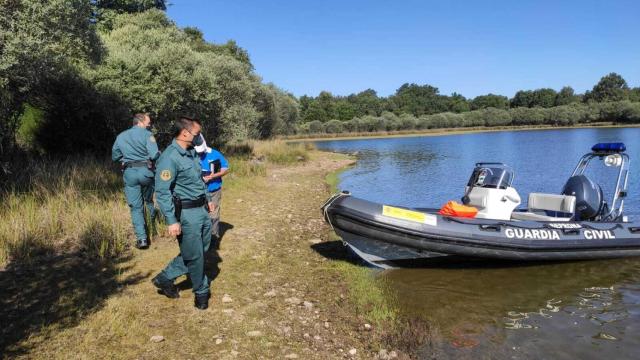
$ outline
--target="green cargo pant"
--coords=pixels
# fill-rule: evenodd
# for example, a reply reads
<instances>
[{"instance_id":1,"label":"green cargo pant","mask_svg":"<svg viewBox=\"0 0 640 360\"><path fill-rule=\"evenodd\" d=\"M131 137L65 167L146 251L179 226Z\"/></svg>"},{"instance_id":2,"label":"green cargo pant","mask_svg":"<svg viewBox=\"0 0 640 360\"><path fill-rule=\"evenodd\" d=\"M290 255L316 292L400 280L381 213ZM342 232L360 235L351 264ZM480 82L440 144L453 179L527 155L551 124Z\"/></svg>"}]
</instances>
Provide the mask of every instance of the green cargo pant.
<instances>
[{"instance_id":1,"label":"green cargo pant","mask_svg":"<svg viewBox=\"0 0 640 360\"><path fill-rule=\"evenodd\" d=\"M204 294L209 292L209 280L204 272L205 254L208 250L211 242L211 221L208 213L204 207L200 207L189 209L183 209L180 220L182 232L178 239L180 250L180 254L171 261L161 273L164 278L171 281L182 275L188 274L192 283L192 289L195 294Z\"/></svg>"},{"instance_id":2,"label":"green cargo pant","mask_svg":"<svg viewBox=\"0 0 640 360\"><path fill-rule=\"evenodd\" d=\"M132 167L125 170L123 176L125 186L124 190L126 199L130 209L132 222L137 240L148 240L145 224L145 214L144 216L145 207L150 220L155 218L155 209L153 203L154 181L154 173L146 167Z\"/></svg>"}]
</instances>

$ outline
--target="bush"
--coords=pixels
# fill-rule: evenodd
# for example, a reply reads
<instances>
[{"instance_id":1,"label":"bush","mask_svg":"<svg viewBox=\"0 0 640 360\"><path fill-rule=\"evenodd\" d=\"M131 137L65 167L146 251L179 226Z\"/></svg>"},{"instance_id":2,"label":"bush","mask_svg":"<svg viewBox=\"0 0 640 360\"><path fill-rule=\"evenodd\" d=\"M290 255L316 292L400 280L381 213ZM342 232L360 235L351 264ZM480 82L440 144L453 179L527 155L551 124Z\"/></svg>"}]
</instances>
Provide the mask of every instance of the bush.
<instances>
[{"instance_id":1,"label":"bush","mask_svg":"<svg viewBox=\"0 0 640 360\"><path fill-rule=\"evenodd\" d=\"M546 114L546 123L550 124L563 126L576 124L580 118L580 113L574 108L567 106L558 106L547 109Z\"/></svg>"},{"instance_id":2,"label":"bush","mask_svg":"<svg viewBox=\"0 0 640 360\"><path fill-rule=\"evenodd\" d=\"M428 116L428 123L430 124L432 128L445 128L447 125L447 118L442 114L434 114Z\"/></svg>"},{"instance_id":3,"label":"bush","mask_svg":"<svg viewBox=\"0 0 640 360\"><path fill-rule=\"evenodd\" d=\"M273 101L265 91L261 91L259 79L252 73L250 65L240 61L230 55L195 47L186 33L178 28L160 10L152 10L141 13L119 15L115 18L113 30L100 34L109 55L104 62L89 74L98 89L117 94L136 111L146 111L152 113L156 126L162 131L167 131L171 122L181 115L196 116L202 120L206 138L213 143L223 144L228 141L236 141L260 135L259 123L267 114L258 112L254 103L256 94L262 94L262 100ZM263 111L273 111L273 104L262 104Z\"/></svg>"},{"instance_id":4,"label":"bush","mask_svg":"<svg viewBox=\"0 0 640 360\"><path fill-rule=\"evenodd\" d=\"M336 134L341 133L344 131L343 122L339 120L335 119L324 124L324 131L329 134Z\"/></svg>"},{"instance_id":5,"label":"bush","mask_svg":"<svg viewBox=\"0 0 640 360\"><path fill-rule=\"evenodd\" d=\"M494 108L488 108L481 110L480 109L481 115L484 119L484 124L489 127L494 126L505 126L511 124L511 117L508 111L506 110Z\"/></svg>"},{"instance_id":6,"label":"bush","mask_svg":"<svg viewBox=\"0 0 640 360\"><path fill-rule=\"evenodd\" d=\"M456 113L447 112L442 115L447 119L445 123L447 128L452 128L463 127L464 125L464 117L462 114Z\"/></svg>"},{"instance_id":7,"label":"bush","mask_svg":"<svg viewBox=\"0 0 640 360\"><path fill-rule=\"evenodd\" d=\"M368 115L362 118L363 131L374 132L382 131L386 130L386 124L385 120L381 117L376 117Z\"/></svg>"},{"instance_id":8,"label":"bush","mask_svg":"<svg viewBox=\"0 0 640 360\"><path fill-rule=\"evenodd\" d=\"M323 132L324 131L324 127L323 123L318 120L315 120L308 123L307 124L308 128L308 132L311 134L319 134Z\"/></svg>"},{"instance_id":9,"label":"bush","mask_svg":"<svg viewBox=\"0 0 640 360\"><path fill-rule=\"evenodd\" d=\"M509 110L510 115L512 119L512 125L536 125L543 124L544 120L544 114L539 108L517 107Z\"/></svg>"},{"instance_id":10,"label":"bush","mask_svg":"<svg viewBox=\"0 0 640 360\"><path fill-rule=\"evenodd\" d=\"M463 116L464 126L469 127L473 127L484 126L485 124L484 118L482 113L481 112L476 110L477 111L472 111L464 113L463 112Z\"/></svg>"},{"instance_id":11,"label":"bush","mask_svg":"<svg viewBox=\"0 0 640 360\"><path fill-rule=\"evenodd\" d=\"M354 132L358 131L358 123L357 123L359 119L355 118L353 118L353 119L345 121L342 123L343 129L346 132Z\"/></svg>"},{"instance_id":12,"label":"bush","mask_svg":"<svg viewBox=\"0 0 640 360\"><path fill-rule=\"evenodd\" d=\"M625 102L624 106L623 106L621 122L630 123L640 123L640 103L636 102Z\"/></svg>"},{"instance_id":13,"label":"bush","mask_svg":"<svg viewBox=\"0 0 640 360\"><path fill-rule=\"evenodd\" d=\"M411 130L417 128L418 124L418 119L417 121L416 117L411 114L401 114L398 120L398 124L399 122L398 128L402 130Z\"/></svg>"}]
</instances>

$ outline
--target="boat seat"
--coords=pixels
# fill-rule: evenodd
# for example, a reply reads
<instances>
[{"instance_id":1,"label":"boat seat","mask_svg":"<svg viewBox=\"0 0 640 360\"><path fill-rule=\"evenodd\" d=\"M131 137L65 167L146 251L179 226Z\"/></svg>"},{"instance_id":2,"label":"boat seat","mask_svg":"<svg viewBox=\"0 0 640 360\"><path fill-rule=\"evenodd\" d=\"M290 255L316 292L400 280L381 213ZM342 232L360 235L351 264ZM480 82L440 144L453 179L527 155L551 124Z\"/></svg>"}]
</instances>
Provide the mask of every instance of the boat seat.
<instances>
[{"instance_id":1,"label":"boat seat","mask_svg":"<svg viewBox=\"0 0 640 360\"><path fill-rule=\"evenodd\" d=\"M513 212L511 218L518 220L543 221L570 221L573 217L575 209L576 200L575 196L560 195L556 194L530 193L528 201L528 212ZM558 214L557 216L550 216L547 212L552 212Z\"/></svg>"}]
</instances>

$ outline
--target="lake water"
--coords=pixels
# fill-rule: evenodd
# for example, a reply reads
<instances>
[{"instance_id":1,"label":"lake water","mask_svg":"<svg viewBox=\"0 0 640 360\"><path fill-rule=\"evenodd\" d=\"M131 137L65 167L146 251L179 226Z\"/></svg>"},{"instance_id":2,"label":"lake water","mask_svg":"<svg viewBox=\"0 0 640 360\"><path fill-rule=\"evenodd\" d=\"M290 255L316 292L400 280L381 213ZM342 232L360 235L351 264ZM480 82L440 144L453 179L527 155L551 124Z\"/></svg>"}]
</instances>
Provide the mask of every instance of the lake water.
<instances>
[{"instance_id":1,"label":"lake water","mask_svg":"<svg viewBox=\"0 0 640 360\"><path fill-rule=\"evenodd\" d=\"M608 357L618 359L640 359L640 259L619 259L615 260L543 264L509 265L489 262L434 264L422 268L372 271L402 312L427 319L445 340L436 348L442 358L509 358L598 359ZM634 167L634 160L640 156L640 128L614 128L500 132L442 136L324 141L315 143L319 149L356 154L358 161L355 166L341 174L339 189L352 191L352 195L381 203L411 207L439 207L450 200L459 200L476 162L503 162L514 168L516 175L513 184L526 206L527 194L531 192L559 193L580 157L597 142L625 142L631 161L628 196L625 202L625 214L633 218L640 216L640 166ZM602 186L609 200L613 185L612 168L597 166L588 174Z\"/></svg>"}]
</instances>

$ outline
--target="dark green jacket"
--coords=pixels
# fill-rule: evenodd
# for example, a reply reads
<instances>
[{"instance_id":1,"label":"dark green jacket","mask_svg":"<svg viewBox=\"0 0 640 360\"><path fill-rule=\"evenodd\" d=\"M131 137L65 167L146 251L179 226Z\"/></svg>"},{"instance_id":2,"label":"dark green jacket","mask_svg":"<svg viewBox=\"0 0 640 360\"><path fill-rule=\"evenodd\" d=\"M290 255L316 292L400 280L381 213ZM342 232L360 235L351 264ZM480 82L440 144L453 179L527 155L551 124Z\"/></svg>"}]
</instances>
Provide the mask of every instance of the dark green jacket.
<instances>
[{"instance_id":1,"label":"dark green jacket","mask_svg":"<svg viewBox=\"0 0 640 360\"><path fill-rule=\"evenodd\" d=\"M156 160L160 154L155 138L149 130L134 125L133 127L122 132L117 137L112 148L112 160L120 162L142 161L151 160Z\"/></svg>"},{"instance_id":2,"label":"dark green jacket","mask_svg":"<svg viewBox=\"0 0 640 360\"><path fill-rule=\"evenodd\" d=\"M163 152L157 162L156 167L155 185L156 199L169 225L173 224L177 222L174 211L174 207L172 199L172 193L174 193L182 200L195 200L206 195L206 187L202 179L201 174L200 160L198 155L193 148L188 149L184 149L174 140Z\"/></svg>"}]
</instances>

